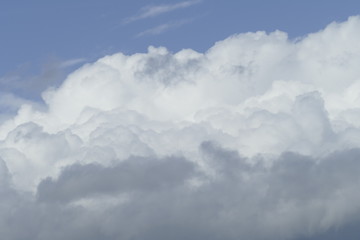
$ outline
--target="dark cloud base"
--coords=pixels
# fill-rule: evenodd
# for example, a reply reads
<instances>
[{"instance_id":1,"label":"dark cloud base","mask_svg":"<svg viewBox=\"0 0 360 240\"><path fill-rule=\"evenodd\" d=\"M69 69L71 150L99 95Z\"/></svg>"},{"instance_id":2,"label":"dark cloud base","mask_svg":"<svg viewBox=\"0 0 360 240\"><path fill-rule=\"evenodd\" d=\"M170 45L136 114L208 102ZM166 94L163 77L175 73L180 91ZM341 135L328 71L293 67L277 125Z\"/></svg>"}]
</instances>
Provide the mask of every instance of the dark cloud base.
<instances>
[{"instance_id":1,"label":"dark cloud base","mask_svg":"<svg viewBox=\"0 0 360 240\"><path fill-rule=\"evenodd\" d=\"M197 164L186 159L177 157L157 158L143 158L135 157L108 167L97 164L73 165L66 167L57 179L47 178L39 183L36 196L13 190L10 182L1 186L1 200L0 209L1 217L0 228L3 239L132 239L136 240L145 239L275 239L315 240L326 239L343 239L346 235L348 240L360 235L358 212L350 212L346 222L342 222L337 226L331 224L320 230L311 231L310 229L321 229L321 218L315 219L319 216L311 210L321 211L325 219L327 213L338 207L336 203L325 203L352 187L356 188L360 180L360 149L353 149L334 153L322 158L317 159L293 153L284 153L268 167L261 157L257 157L256 164L250 164L248 159L242 157L235 151L225 149L213 142L205 142L199 147L205 162L216 171L210 174L201 170ZM290 205L299 208L284 215L281 209ZM90 205L75 204L82 200L93 201ZM200 184L190 187L189 182L196 179ZM316 201L321 204L312 210L309 206ZM352 199L347 199L346 205L356 205ZM109 204L103 199L112 198L113 203ZM276 224L271 228L268 219ZM285 218L284 222L275 223L281 218ZM4 164L2 172L7 172Z\"/></svg>"},{"instance_id":2,"label":"dark cloud base","mask_svg":"<svg viewBox=\"0 0 360 240\"><path fill-rule=\"evenodd\" d=\"M333 227L326 231L319 234L315 234L314 236L310 236L304 237L295 238L295 240L330 240L351 239L359 239L360 237L360 219L355 219L355 220L342 226L337 227Z\"/></svg>"}]
</instances>

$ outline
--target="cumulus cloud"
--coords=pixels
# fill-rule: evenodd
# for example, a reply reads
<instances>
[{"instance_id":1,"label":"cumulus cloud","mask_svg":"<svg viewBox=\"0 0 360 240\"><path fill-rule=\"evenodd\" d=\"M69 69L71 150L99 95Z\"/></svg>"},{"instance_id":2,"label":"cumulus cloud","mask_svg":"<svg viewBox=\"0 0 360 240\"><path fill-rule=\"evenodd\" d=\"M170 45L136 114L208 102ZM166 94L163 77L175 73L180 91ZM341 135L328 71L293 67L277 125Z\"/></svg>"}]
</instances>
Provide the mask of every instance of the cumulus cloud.
<instances>
[{"instance_id":1,"label":"cumulus cloud","mask_svg":"<svg viewBox=\"0 0 360 240\"><path fill-rule=\"evenodd\" d=\"M0 231L4 239L253 239L332 239L328 236L359 236L360 196L358 192L360 164L360 92L359 88L360 38L360 17L351 17L346 22L330 24L323 30L296 41L289 40L284 32L277 31L270 33L261 32L237 34L218 42L203 54L189 48L173 54L163 47L149 47L148 52L129 55L117 53L81 67L69 75L58 88L50 88L42 93L46 107L42 110L30 102L22 103L17 113L0 125Z\"/></svg>"}]
</instances>

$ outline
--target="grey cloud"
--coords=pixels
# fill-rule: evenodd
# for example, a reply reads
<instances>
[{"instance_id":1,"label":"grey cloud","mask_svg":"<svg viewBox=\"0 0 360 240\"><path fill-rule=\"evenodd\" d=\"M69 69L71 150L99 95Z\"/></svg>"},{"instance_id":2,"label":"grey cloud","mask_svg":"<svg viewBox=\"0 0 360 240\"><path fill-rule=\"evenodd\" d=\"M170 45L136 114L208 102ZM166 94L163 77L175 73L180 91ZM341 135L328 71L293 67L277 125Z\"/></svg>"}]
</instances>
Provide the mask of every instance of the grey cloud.
<instances>
[{"instance_id":1,"label":"grey cloud","mask_svg":"<svg viewBox=\"0 0 360 240\"><path fill-rule=\"evenodd\" d=\"M0 158L0 191L9 187L10 182L11 178L11 176L9 172L6 164L4 160Z\"/></svg>"},{"instance_id":2,"label":"grey cloud","mask_svg":"<svg viewBox=\"0 0 360 240\"><path fill-rule=\"evenodd\" d=\"M328 114L325 109L323 100L320 93L316 91L315 92L311 92L297 96L293 109L294 116L302 130L311 142L312 140L314 145L318 145L319 143L323 144L330 141L334 140L335 135L332 129L331 124L328 118Z\"/></svg>"},{"instance_id":3,"label":"grey cloud","mask_svg":"<svg viewBox=\"0 0 360 240\"><path fill-rule=\"evenodd\" d=\"M305 236L299 237L293 240L330 240L351 239L359 239L360 237L360 230L359 232L360 226L360 219L356 218L358 219L355 219L343 226L340 226L332 228L327 231L316 234L313 236Z\"/></svg>"},{"instance_id":4,"label":"grey cloud","mask_svg":"<svg viewBox=\"0 0 360 240\"><path fill-rule=\"evenodd\" d=\"M181 158L170 157L165 159L160 159L132 158L124 162L118 164L112 167L106 167L96 164L79 165L77 164L65 168L59 178L55 180L48 178L42 181L38 187L38 199L41 201L69 201L88 197L93 195L106 194L113 194L125 192L144 191L158 191L162 189L167 189L184 183L187 178L193 174L194 168L193 164Z\"/></svg>"},{"instance_id":5,"label":"grey cloud","mask_svg":"<svg viewBox=\"0 0 360 240\"><path fill-rule=\"evenodd\" d=\"M172 157L160 159L133 158L111 167L105 167L93 164L83 165L73 165L65 168L58 179L45 179L38 185L38 201L30 203L40 212L16 213L20 214L40 215L39 225L34 227L40 236L50 237L52 228L56 225L60 233L73 239L204 239L312 239L316 239L330 232L342 231L357 223L356 219L360 162L360 149L353 149L334 153L321 158L315 158L294 153L284 153L270 166L259 156L255 164L251 163L237 152L229 149L225 149L213 142L205 142L200 146L205 162L215 168L215 175L207 175L203 172L195 171L198 165L183 158ZM119 193L130 192L129 201L116 203L95 210L69 205L71 201L90 198L101 201L101 196L112 196L116 199ZM195 178L201 180L201 184L193 188L184 183ZM341 211L335 209L347 209L348 215L345 222ZM60 234L52 239L61 239ZM354 234L360 234L353 227Z\"/></svg>"},{"instance_id":6,"label":"grey cloud","mask_svg":"<svg viewBox=\"0 0 360 240\"><path fill-rule=\"evenodd\" d=\"M151 47L149 48L150 53L149 56L144 57L138 65L134 75L139 81L159 82L167 86L173 86L183 82L192 82L191 76L185 73L192 72L196 72L200 67L201 61L199 53L197 57L185 62L173 57L171 53L164 49L164 51L157 51Z\"/></svg>"},{"instance_id":7,"label":"grey cloud","mask_svg":"<svg viewBox=\"0 0 360 240\"><path fill-rule=\"evenodd\" d=\"M222 148L216 143L210 141L206 141L200 145L200 149L206 161L211 167L211 168L216 170L217 174L220 174L226 178L230 178L240 174L244 171L249 171L252 167L246 162L246 158L240 156L237 151L226 150Z\"/></svg>"}]
</instances>

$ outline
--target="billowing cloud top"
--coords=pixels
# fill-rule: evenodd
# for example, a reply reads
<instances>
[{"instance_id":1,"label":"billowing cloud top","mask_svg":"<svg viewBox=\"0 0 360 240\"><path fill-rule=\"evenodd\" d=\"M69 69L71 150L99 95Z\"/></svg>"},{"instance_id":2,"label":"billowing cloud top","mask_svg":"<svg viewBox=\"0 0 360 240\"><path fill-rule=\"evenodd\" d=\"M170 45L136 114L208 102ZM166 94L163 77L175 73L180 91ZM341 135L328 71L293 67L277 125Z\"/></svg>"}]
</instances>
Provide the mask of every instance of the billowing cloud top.
<instances>
[{"instance_id":1,"label":"billowing cloud top","mask_svg":"<svg viewBox=\"0 0 360 240\"><path fill-rule=\"evenodd\" d=\"M163 47L149 47L148 53L140 53L129 56L120 53L104 57L91 64L86 64L68 76L59 88L46 90L42 95L46 105L44 109L28 104L22 105L17 114L0 126L0 233L4 239L246 239L316 239L335 229L343 229L358 221L360 206L358 186L360 182L360 71L360 17L352 17L343 23L332 23L323 30L295 41L288 39L286 33L278 31L271 33L259 32L234 35L217 43L204 54L188 49L173 54Z\"/></svg>"}]
</instances>

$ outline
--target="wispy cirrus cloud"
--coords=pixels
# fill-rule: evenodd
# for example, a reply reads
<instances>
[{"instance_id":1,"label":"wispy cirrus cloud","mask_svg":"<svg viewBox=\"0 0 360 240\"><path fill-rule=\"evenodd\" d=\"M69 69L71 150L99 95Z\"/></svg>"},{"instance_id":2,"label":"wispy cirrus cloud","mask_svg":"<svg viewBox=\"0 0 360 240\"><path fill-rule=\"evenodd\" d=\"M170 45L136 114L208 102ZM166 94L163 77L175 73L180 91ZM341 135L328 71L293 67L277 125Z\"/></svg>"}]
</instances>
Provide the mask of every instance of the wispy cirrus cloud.
<instances>
[{"instance_id":1,"label":"wispy cirrus cloud","mask_svg":"<svg viewBox=\"0 0 360 240\"><path fill-rule=\"evenodd\" d=\"M59 68L64 68L71 67L75 65L81 64L87 61L86 60L85 58L74 58L76 59L72 59L66 60L64 61L59 64Z\"/></svg>"},{"instance_id":2,"label":"wispy cirrus cloud","mask_svg":"<svg viewBox=\"0 0 360 240\"><path fill-rule=\"evenodd\" d=\"M124 19L123 24L127 24L136 21L143 19L154 17L159 15L173 11L184 8L186 8L199 3L203 1L201 0L188 0L190 1L185 1L173 4L164 4L152 6L146 6L141 9L138 14L135 15Z\"/></svg>"},{"instance_id":3,"label":"wispy cirrus cloud","mask_svg":"<svg viewBox=\"0 0 360 240\"><path fill-rule=\"evenodd\" d=\"M142 37L148 35L157 35L167 31L171 29L179 27L188 23L192 21L191 19L183 19L185 20L180 20L178 21L161 24L155 27L148 29L137 34L135 37Z\"/></svg>"}]
</instances>

